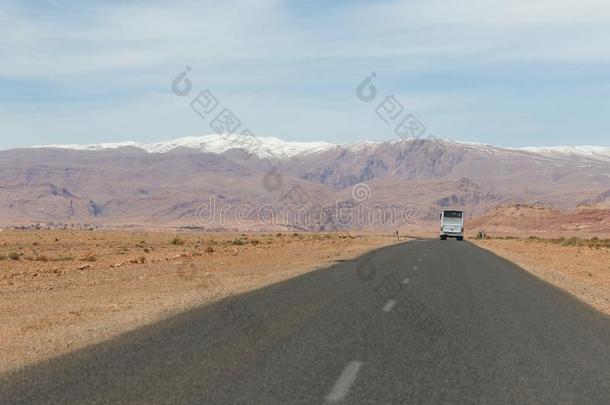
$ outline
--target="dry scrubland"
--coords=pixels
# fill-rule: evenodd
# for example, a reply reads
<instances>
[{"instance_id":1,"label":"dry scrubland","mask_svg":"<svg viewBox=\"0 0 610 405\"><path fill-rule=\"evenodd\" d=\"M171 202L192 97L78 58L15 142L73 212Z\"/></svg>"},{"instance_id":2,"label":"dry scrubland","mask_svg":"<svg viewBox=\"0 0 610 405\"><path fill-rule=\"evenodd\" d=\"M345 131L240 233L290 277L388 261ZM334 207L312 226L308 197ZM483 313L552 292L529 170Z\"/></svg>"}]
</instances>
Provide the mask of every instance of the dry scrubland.
<instances>
[{"instance_id":1,"label":"dry scrubland","mask_svg":"<svg viewBox=\"0 0 610 405\"><path fill-rule=\"evenodd\" d=\"M332 234L196 234L60 231L5 231L0 233L0 305L2 309L0 343L0 373L97 342L198 305L290 278L343 259L352 258L371 249L393 243L393 236L369 235L348 236ZM601 311L610 314L610 239L507 237L473 241L474 243L516 263L537 276L562 288Z\"/></svg>"},{"instance_id":2,"label":"dry scrubland","mask_svg":"<svg viewBox=\"0 0 610 405\"><path fill-rule=\"evenodd\" d=\"M539 277L567 291L602 312L610 315L610 240L597 237L585 239L575 237L567 238L513 237L505 237L474 241L479 245L517 264Z\"/></svg>"},{"instance_id":3,"label":"dry scrubland","mask_svg":"<svg viewBox=\"0 0 610 405\"><path fill-rule=\"evenodd\" d=\"M343 259L352 258L373 248L393 243L392 236L359 235L351 237L333 234L277 234L235 235L54 231L5 231L0 233L0 306L2 310L0 344L0 373L91 344L197 305L283 280Z\"/></svg>"}]
</instances>

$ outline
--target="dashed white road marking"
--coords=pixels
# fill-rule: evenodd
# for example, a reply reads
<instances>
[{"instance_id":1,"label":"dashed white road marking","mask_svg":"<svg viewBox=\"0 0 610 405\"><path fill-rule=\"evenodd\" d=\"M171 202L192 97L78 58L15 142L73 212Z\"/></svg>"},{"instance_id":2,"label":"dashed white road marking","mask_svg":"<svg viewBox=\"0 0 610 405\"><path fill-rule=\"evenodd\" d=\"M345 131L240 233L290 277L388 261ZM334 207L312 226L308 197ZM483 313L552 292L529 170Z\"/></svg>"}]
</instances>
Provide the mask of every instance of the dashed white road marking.
<instances>
[{"instance_id":1,"label":"dashed white road marking","mask_svg":"<svg viewBox=\"0 0 610 405\"><path fill-rule=\"evenodd\" d=\"M390 312L396 303L396 301L394 300L389 300L384 306L382 310L385 312Z\"/></svg>"},{"instance_id":2,"label":"dashed white road marking","mask_svg":"<svg viewBox=\"0 0 610 405\"><path fill-rule=\"evenodd\" d=\"M403 284L407 284L411 281L410 280L409 278L405 278L402 282Z\"/></svg>"},{"instance_id":3,"label":"dashed white road marking","mask_svg":"<svg viewBox=\"0 0 610 405\"><path fill-rule=\"evenodd\" d=\"M327 403L335 403L344 399L347 394L348 394L349 390L355 381L358 373L364 362L358 361L350 361L347 365L339 377L331 391L326 398Z\"/></svg>"}]
</instances>

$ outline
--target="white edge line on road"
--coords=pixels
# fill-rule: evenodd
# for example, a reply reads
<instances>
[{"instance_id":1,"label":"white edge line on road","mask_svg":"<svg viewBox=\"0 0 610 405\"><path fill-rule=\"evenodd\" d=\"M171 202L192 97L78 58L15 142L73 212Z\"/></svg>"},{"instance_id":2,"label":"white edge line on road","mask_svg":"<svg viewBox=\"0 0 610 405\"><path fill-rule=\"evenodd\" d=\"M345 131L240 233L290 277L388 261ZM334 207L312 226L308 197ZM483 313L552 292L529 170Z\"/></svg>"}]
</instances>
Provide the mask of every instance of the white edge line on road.
<instances>
[{"instance_id":1,"label":"white edge line on road","mask_svg":"<svg viewBox=\"0 0 610 405\"><path fill-rule=\"evenodd\" d=\"M331 391L326 398L326 401L330 403L335 403L344 399L348 392L351 387L355 381L358 373L364 362L358 361L350 361L347 365L339 377Z\"/></svg>"},{"instance_id":2,"label":"white edge line on road","mask_svg":"<svg viewBox=\"0 0 610 405\"><path fill-rule=\"evenodd\" d=\"M387 312L391 311L394 306L396 302L395 300L389 300L384 306L382 310L385 312Z\"/></svg>"},{"instance_id":3,"label":"white edge line on road","mask_svg":"<svg viewBox=\"0 0 610 405\"><path fill-rule=\"evenodd\" d=\"M411 281L410 280L409 278L405 278L402 282L403 284L407 284Z\"/></svg>"}]
</instances>

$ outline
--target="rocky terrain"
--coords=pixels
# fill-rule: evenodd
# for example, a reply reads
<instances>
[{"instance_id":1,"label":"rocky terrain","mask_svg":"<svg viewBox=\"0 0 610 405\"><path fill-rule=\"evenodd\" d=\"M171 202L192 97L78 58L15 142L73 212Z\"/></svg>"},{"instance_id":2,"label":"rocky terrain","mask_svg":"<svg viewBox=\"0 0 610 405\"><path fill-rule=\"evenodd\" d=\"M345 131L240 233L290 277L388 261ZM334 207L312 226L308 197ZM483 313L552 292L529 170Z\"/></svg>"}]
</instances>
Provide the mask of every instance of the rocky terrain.
<instances>
[{"instance_id":1,"label":"rocky terrain","mask_svg":"<svg viewBox=\"0 0 610 405\"><path fill-rule=\"evenodd\" d=\"M499 206L469 222L468 226L472 230L478 230L493 234L528 235L547 234L552 236L569 235L591 236L599 234L610 235L610 209L604 204L596 204L594 205L582 205L573 210L560 210L546 206L532 205Z\"/></svg>"},{"instance_id":2,"label":"rocky terrain","mask_svg":"<svg viewBox=\"0 0 610 405\"><path fill-rule=\"evenodd\" d=\"M371 249L394 243L391 235L297 234L206 234L159 232L22 231L6 230L0 234L0 306L2 310L2 332L0 336L0 373L92 344L191 308L300 275L339 261L353 258Z\"/></svg>"},{"instance_id":3,"label":"rocky terrain","mask_svg":"<svg viewBox=\"0 0 610 405\"><path fill-rule=\"evenodd\" d=\"M212 135L149 145L130 143L103 145L73 145L0 151L0 226L11 226L37 223L58 225L87 224L94 226L198 227L210 230L277 230L288 229L329 230L363 228L406 228L436 223L439 209L449 207L465 209L469 219L480 215L499 205L529 204L542 205L562 210L573 210L585 204L595 211L607 203L610 187L610 151L606 148L512 149L434 139L416 139L337 145L325 143L291 143L272 138ZM364 217L372 210L408 210L407 218L374 221L338 220L338 214L327 208L337 205L351 209L363 207ZM286 207L295 205L308 211L309 220L287 218L283 213ZM582 207L578 209L582 217L591 214Z\"/></svg>"}]
</instances>

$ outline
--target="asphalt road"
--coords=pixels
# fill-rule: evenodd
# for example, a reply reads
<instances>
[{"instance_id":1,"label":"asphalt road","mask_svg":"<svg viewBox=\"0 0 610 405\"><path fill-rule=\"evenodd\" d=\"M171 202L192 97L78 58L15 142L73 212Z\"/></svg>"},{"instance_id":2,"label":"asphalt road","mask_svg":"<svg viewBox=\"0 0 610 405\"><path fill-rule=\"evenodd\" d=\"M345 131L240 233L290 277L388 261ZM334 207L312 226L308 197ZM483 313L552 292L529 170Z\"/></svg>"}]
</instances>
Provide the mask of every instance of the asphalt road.
<instances>
[{"instance_id":1,"label":"asphalt road","mask_svg":"<svg viewBox=\"0 0 610 405\"><path fill-rule=\"evenodd\" d=\"M459 404L606 404L610 403L610 319L512 264L467 242L422 240L380 249L353 261L348 261L225 301L194 310L104 343L0 377L0 404L123 404L182 404L411 404L434 403Z\"/></svg>"}]
</instances>

